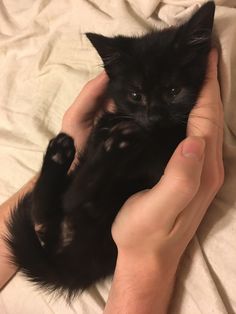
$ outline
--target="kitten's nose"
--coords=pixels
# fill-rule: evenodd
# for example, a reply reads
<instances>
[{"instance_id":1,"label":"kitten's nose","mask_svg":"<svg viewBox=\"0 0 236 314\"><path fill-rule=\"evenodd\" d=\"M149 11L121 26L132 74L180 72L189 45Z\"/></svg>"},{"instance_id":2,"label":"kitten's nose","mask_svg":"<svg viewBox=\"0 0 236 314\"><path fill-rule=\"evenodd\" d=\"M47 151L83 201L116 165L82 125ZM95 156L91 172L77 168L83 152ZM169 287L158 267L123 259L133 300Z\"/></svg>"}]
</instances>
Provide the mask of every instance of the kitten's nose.
<instances>
[{"instance_id":1,"label":"kitten's nose","mask_svg":"<svg viewBox=\"0 0 236 314\"><path fill-rule=\"evenodd\" d=\"M158 109L158 108L149 107L147 113L148 122L149 120L152 124L153 123L160 121L162 118L162 116Z\"/></svg>"},{"instance_id":2,"label":"kitten's nose","mask_svg":"<svg viewBox=\"0 0 236 314\"><path fill-rule=\"evenodd\" d=\"M149 121L149 122L153 124L153 123L157 123L161 121L162 119L161 115L149 115L148 119Z\"/></svg>"},{"instance_id":3,"label":"kitten's nose","mask_svg":"<svg viewBox=\"0 0 236 314\"><path fill-rule=\"evenodd\" d=\"M151 101L148 106L147 113L148 119L152 124L157 123L161 121L165 115L164 109L163 106L156 101Z\"/></svg>"}]
</instances>

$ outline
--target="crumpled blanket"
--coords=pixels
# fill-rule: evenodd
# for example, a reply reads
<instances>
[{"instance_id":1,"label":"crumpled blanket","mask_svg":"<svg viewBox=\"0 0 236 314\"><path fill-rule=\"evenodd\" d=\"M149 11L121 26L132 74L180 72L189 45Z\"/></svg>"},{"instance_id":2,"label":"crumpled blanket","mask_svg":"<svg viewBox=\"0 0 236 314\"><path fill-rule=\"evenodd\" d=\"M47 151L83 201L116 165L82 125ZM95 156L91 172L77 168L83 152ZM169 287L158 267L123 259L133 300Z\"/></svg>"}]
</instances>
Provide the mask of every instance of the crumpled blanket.
<instances>
[{"instance_id":1,"label":"crumpled blanket","mask_svg":"<svg viewBox=\"0 0 236 314\"><path fill-rule=\"evenodd\" d=\"M101 60L84 35L87 31L101 33L105 35L128 34L142 34L154 28L160 28L180 23L186 19L205 1L201 0L113 0L1 0L0 5L0 203L8 198L39 170L48 140L59 131L63 114L87 81L101 71ZM209 209L195 237L188 248L178 273L175 290L171 303L171 314L217 314L236 313L236 84L236 0L218 0L215 21L215 35L220 55L219 72L225 115L224 159L226 176L224 185ZM95 314L102 313L109 291L111 279L96 285L75 299L71 306L67 306L63 298L55 299L34 287L18 273L0 293L0 314L82 313Z\"/></svg>"}]
</instances>

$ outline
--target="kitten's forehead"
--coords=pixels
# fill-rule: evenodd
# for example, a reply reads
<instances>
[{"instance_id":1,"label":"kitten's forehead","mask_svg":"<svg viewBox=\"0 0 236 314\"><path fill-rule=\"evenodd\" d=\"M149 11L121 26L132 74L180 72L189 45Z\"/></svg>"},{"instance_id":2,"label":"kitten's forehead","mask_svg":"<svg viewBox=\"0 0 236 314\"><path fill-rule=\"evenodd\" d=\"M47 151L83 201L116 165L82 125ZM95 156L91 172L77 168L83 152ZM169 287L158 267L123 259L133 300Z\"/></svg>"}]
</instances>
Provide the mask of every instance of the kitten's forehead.
<instances>
[{"instance_id":1,"label":"kitten's forehead","mask_svg":"<svg viewBox=\"0 0 236 314\"><path fill-rule=\"evenodd\" d=\"M152 33L138 39L133 39L132 49L131 54L131 58L127 59L127 63L125 69L133 82L137 86L141 85L145 85L145 81L148 80L149 84L153 81L155 82L153 83L160 82L171 74L178 68L179 62L178 58L179 58L178 54L175 50L176 45L177 41L176 36L176 32L172 30L167 30L165 31Z\"/></svg>"},{"instance_id":2,"label":"kitten's forehead","mask_svg":"<svg viewBox=\"0 0 236 314\"><path fill-rule=\"evenodd\" d=\"M178 48L180 44L178 37L178 31L175 29L168 29L158 32L154 32L137 39L133 39L131 55L133 61L137 63L142 67L145 72L150 73L157 70L157 67L161 71L165 69L167 70L177 64L179 57Z\"/></svg>"},{"instance_id":3,"label":"kitten's forehead","mask_svg":"<svg viewBox=\"0 0 236 314\"><path fill-rule=\"evenodd\" d=\"M155 54L159 56L167 52L168 49L172 47L173 49L178 41L177 33L178 35L178 29L174 28L169 28L161 31L154 31L145 35L142 37L137 38L133 38L133 48L136 53L147 54L151 54L155 51Z\"/></svg>"}]
</instances>

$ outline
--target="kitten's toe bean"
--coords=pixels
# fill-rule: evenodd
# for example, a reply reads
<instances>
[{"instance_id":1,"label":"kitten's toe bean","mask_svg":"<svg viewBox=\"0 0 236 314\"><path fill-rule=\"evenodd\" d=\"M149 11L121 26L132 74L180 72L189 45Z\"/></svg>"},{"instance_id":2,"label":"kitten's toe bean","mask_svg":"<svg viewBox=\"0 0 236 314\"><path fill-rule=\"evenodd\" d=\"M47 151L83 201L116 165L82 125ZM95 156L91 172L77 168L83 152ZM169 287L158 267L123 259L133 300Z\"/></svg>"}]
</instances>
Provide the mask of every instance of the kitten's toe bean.
<instances>
[{"instance_id":1,"label":"kitten's toe bean","mask_svg":"<svg viewBox=\"0 0 236 314\"><path fill-rule=\"evenodd\" d=\"M58 153L54 155L51 157L52 160L59 164L63 164L63 160L61 154Z\"/></svg>"},{"instance_id":2,"label":"kitten's toe bean","mask_svg":"<svg viewBox=\"0 0 236 314\"><path fill-rule=\"evenodd\" d=\"M129 146L129 143L125 141L121 141L123 142L120 142L119 147L121 149L123 149Z\"/></svg>"}]
</instances>

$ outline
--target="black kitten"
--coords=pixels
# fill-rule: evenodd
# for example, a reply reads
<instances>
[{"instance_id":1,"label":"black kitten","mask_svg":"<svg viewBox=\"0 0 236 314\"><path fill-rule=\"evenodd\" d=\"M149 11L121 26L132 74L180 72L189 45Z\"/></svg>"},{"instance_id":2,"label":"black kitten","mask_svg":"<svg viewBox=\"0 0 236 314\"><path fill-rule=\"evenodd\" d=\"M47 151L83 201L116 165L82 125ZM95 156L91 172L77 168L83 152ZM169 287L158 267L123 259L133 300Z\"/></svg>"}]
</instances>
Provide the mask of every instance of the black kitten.
<instances>
[{"instance_id":1,"label":"black kitten","mask_svg":"<svg viewBox=\"0 0 236 314\"><path fill-rule=\"evenodd\" d=\"M205 77L208 55L211 45L211 36L215 7L214 2L208 2L200 8L188 22L179 27L156 31L140 37L128 37L120 36L109 38L96 34L88 33L87 36L102 58L105 69L110 78L107 94L114 99L116 106L116 113L105 112L92 131L79 165L71 175L66 174L74 157L75 151L73 140L66 134L60 134L50 141L43 163L41 173L34 190L23 198L13 212L9 224L9 235L7 241L12 253L14 262L30 280L51 291L66 292L69 297L113 273L117 255L117 250L111 236L111 225L120 208L130 195L140 190L152 187L161 177L166 164L177 145L185 136L188 116L195 103Z\"/></svg>"}]
</instances>

